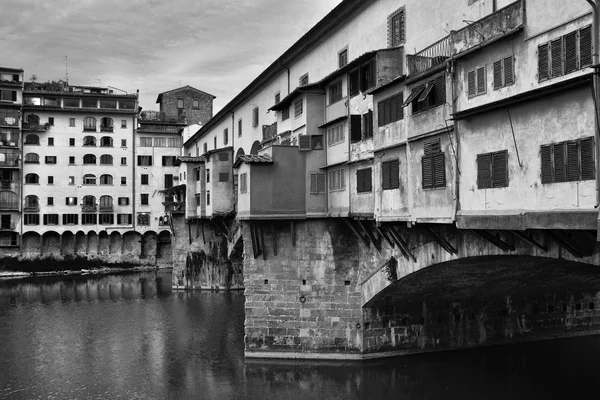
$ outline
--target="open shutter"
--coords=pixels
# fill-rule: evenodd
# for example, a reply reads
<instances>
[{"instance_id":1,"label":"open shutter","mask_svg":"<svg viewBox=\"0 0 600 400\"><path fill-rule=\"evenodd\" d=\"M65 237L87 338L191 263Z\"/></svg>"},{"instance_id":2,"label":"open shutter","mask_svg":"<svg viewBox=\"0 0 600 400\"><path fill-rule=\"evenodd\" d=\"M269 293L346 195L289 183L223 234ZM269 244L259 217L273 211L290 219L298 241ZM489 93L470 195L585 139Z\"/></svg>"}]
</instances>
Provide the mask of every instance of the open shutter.
<instances>
[{"instance_id":1,"label":"open shutter","mask_svg":"<svg viewBox=\"0 0 600 400\"><path fill-rule=\"evenodd\" d=\"M378 126L380 127L386 125L385 116L385 105L386 101L385 100L377 103L378 117Z\"/></svg>"},{"instance_id":2,"label":"open shutter","mask_svg":"<svg viewBox=\"0 0 600 400\"><path fill-rule=\"evenodd\" d=\"M554 167L554 182L565 182L566 180L565 150L565 142L553 145Z\"/></svg>"},{"instance_id":3,"label":"open shutter","mask_svg":"<svg viewBox=\"0 0 600 400\"><path fill-rule=\"evenodd\" d=\"M444 75L437 77L435 80L435 104L438 105L444 104L446 99L446 86L445 75Z\"/></svg>"},{"instance_id":4,"label":"open shutter","mask_svg":"<svg viewBox=\"0 0 600 400\"><path fill-rule=\"evenodd\" d=\"M407 106L414 101L414 99L418 96L425 90L425 86L420 86L420 87L413 89L411 93L407 99L403 104L402 107L406 107Z\"/></svg>"},{"instance_id":5,"label":"open shutter","mask_svg":"<svg viewBox=\"0 0 600 400\"><path fill-rule=\"evenodd\" d=\"M467 75L468 75L468 95L471 96L475 95L476 93L475 73L474 69L473 71L469 71Z\"/></svg>"},{"instance_id":6,"label":"open shutter","mask_svg":"<svg viewBox=\"0 0 600 400\"><path fill-rule=\"evenodd\" d=\"M551 50L551 75L554 79L554 77L558 77L563 75L562 54L562 38L558 38L550 42Z\"/></svg>"},{"instance_id":7,"label":"open shutter","mask_svg":"<svg viewBox=\"0 0 600 400\"><path fill-rule=\"evenodd\" d=\"M575 181L579 180L579 154L578 145L577 141L569 141L566 143L567 153L567 157L566 164L567 170L566 181Z\"/></svg>"},{"instance_id":8,"label":"open shutter","mask_svg":"<svg viewBox=\"0 0 600 400\"><path fill-rule=\"evenodd\" d=\"M592 64L592 37L591 26L583 28L579 30L579 39L580 61L580 68L588 66Z\"/></svg>"},{"instance_id":9,"label":"open shutter","mask_svg":"<svg viewBox=\"0 0 600 400\"><path fill-rule=\"evenodd\" d=\"M541 148L541 176L542 184L551 183L553 182L552 169L552 162L551 145L542 145Z\"/></svg>"},{"instance_id":10,"label":"open shutter","mask_svg":"<svg viewBox=\"0 0 600 400\"><path fill-rule=\"evenodd\" d=\"M491 180L491 154L482 154L477 156L478 185L478 188L481 189L491 188L492 185Z\"/></svg>"},{"instance_id":11,"label":"open shutter","mask_svg":"<svg viewBox=\"0 0 600 400\"><path fill-rule=\"evenodd\" d=\"M476 70L477 76L477 94L485 93L486 89L485 74L485 67L481 67Z\"/></svg>"},{"instance_id":12,"label":"open shutter","mask_svg":"<svg viewBox=\"0 0 600 400\"><path fill-rule=\"evenodd\" d=\"M508 155L507 151L502 151L493 154L492 163L492 180L493 178L492 186L495 188L500 187L504 187L508 186L508 172L507 163Z\"/></svg>"},{"instance_id":13,"label":"open shutter","mask_svg":"<svg viewBox=\"0 0 600 400\"><path fill-rule=\"evenodd\" d=\"M372 191L372 170L373 169L369 168L364 171L365 187L365 191L370 192Z\"/></svg>"},{"instance_id":14,"label":"open shutter","mask_svg":"<svg viewBox=\"0 0 600 400\"><path fill-rule=\"evenodd\" d=\"M446 187L445 176L445 154L441 152L432 156L433 160L433 187L435 188Z\"/></svg>"},{"instance_id":15,"label":"open shutter","mask_svg":"<svg viewBox=\"0 0 600 400\"><path fill-rule=\"evenodd\" d=\"M577 70L577 30L564 36L564 41L565 61L564 70L565 74L573 72Z\"/></svg>"},{"instance_id":16,"label":"open shutter","mask_svg":"<svg viewBox=\"0 0 600 400\"><path fill-rule=\"evenodd\" d=\"M310 193L316 193L318 192L317 175L319 174L313 173L310 176Z\"/></svg>"},{"instance_id":17,"label":"open shutter","mask_svg":"<svg viewBox=\"0 0 600 400\"><path fill-rule=\"evenodd\" d=\"M494 78L493 86L494 90L499 89L503 86L502 77L502 61L500 60L493 63L493 80Z\"/></svg>"},{"instance_id":18,"label":"open shutter","mask_svg":"<svg viewBox=\"0 0 600 400\"><path fill-rule=\"evenodd\" d=\"M549 79L549 63L548 56L549 56L548 49L548 45L546 42L545 44L538 46L538 77L539 81L543 81Z\"/></svg>"},{"instance_id":19,"label":"open shutter","mask_svg":"<svg viewBox=\"0 0 600 400\"><path fill-rule=\"evenodd\" d=\"M594 148L594 142L592 137L588 137L590 138L580 139L581 165L581 180L590 180L595 178Z\"/></svg>"},{"instance_id":20,"label":"open shutter","mask_svg":"<svg viewBox=\"0 0 600 400\"><path fill-rule=\"evenodd\" d=\"M385 190L390 189L390 163L388 162L384 162L381 164L382 168L382 189Z\"/></svg>"},{"instance_id":21,"label":"open shutter","mask_svg":"<svg viewBox=\"0 0 600 400\"><path fill-rule=\"evenodd\" d=\"M434 82L431 82L426 84L425 89L421 95L418 100L420 102L426 100L429 95L433 89L435 85L434 86Z\"/></svg>"},{"instance_id":22,"label":"open shutter","mask_svg":"<svg viewBox=\"0 0 600 400\"><path fill-rule=\"evenodd\" d=\"M325 174L323 173L318 173L317 176L317 191L321 193L325 192Z\"/></svg>"},{"instance_id":23,"label":"open shutter","mask_svg":"<svg viewBox=\"0 0 600 400\"><path fill-rule=\"evenodd\" d=\"M504 84L505 86L514 84L514 59L512 55L511 56L504 58L503 64L504 72Z\"/></svg>"},{"instance_id":24,"label":"open shutter","mask_svg":"<svg viewBox=\"0 0 600 400\"><path fill-rule=\"evenodd\" d=\"M362 138L361 126L362 122L361 119L361 115L351 115L350 125L350 129L351 141L354 142L360 141Z\"/></svg>"},{"instance_id":25,"label":"open shutter","mask_svg":"<svg viewBox=\"0 0 600 400\"><path fill-rule=\"evenodd\" d=\"M349 75L350 91L350 95L353 96L359 93L359 78L360 74L359 69L354 69L356 70L351 71Z\"/></svg>"},{"instance_id":26,"label":"open shutter","mask_svg":"<svg viewBox=\"0 0 600 400\"><path fill-rule=\"evenodd\" d=\"M433 156L422 156L422 185L423 189L429 189L433 188Z\"/></svg>"}]
</instances>

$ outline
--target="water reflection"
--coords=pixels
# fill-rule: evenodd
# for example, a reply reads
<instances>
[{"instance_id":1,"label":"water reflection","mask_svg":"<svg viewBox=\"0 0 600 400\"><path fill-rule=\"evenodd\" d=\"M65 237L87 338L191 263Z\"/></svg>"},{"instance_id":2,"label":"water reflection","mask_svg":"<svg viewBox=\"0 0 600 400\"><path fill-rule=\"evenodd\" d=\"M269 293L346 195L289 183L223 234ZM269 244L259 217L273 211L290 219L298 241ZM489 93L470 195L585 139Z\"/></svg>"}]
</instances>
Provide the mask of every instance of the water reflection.
<instances>
[{"instance_id":1,"label":"water reflection","mask_svg":"<svg viewBox=\"0 0 600 400\"><path fill-rule=\"evenodd\" d=\"M152 273L99 277L53 278L0 281L0 399L70 398L129 399L349 399L554 398L561 394L568 399L599 388L600 337L594 337L414 356L362 363L271 362L243 360L244 295L240 292L171 292L169 273Z\"/></svg>"}]
</instances>

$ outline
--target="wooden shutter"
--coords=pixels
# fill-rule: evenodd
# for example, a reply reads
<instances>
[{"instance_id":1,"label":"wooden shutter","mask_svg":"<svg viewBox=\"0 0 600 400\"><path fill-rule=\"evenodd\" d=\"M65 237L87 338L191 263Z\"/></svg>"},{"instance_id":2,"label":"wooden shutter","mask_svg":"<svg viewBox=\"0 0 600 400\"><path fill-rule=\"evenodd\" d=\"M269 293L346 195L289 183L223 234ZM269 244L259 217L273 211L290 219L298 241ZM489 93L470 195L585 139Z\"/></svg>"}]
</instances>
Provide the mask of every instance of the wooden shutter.
<instances>
[{"instance_id":1,"label":"wooden shutter","mask_svg":"<svg viewBox=\"0 0 600 400\"><path fill-rule=\"evenodd\" d=\"M350 124L350 131L351 141L354 142L360 141L362 138L361 126L362 122L361 119L361 115L353 115L355 114L351 115Z\"/></svg>"},{"instance_id":2,"label":"wooden shutter","mask_svg":"<svg viewBox=\"0 0 600 400\"><path fill-rule=\"evenodd\" d=\"M481 154L477 156L478 188L481 189L491 188L492 184L491 179L491 154Z\"/></svg>"},{"instance_id":3,"label":"wooden shutter","mask_svg":"<svg viewBox=\"0 0 600 400\"><path fill-rule=\"evenodd\" d=\"M543 81L549 79L549 74L548 45L546 42L545 44L538 46L538 77L539 81Z\"/></svg>"},{"instance_id":4,"label":"wooden shutter","mask_svg":"<svg viewBox=\"0 0 600 400\"><path fill-rule=\"evenodd\" d=\"M399 160L394 160L390 162L390 187L391 189L395 189L399 188Z\"/></svg>"},{"instance_id":5,"label":"wooden shutter","mask_svg":"<svg viewBox=\"0 0 600 400\"><path fill-rule=\"evenodd\" d=\"M554 170L554 182L565 182L566 180L565 152L565 142L561 142L563 143L553 144Z\"/></svg>"},{"instance_id":6,"label":"wooden shutter","mask_svg":"<svg viewBox=\"0 0 600 400\"><path fill-rule=\"evenodd\" d=\"M440 105L445 103L446 95L446 86L445 75L444 75L437 77L435 80L435 89L434 87L435 93L435 105Z\"/></svg>"},{"instance_id":7,"label":"wooden shutter","mask_svg":"<svg viewBox=\"0 0 600 400\"><path fill-rule=\"evenodd\" d=\"M567 74L573 72L577 70L577 30L564 36L564 46L565 58L564 73Z\"/></svg>"},{"instance_id":8,"label":"wooden shutter","mask_svg":"<svg viewBox=\"0 0 600 400\"><path fill-rule=\"evenodd\" d=\"M591 26L587 26L587 27L580 29L579 34L580 68L588 66L592 64L592 37Z\"/></svg>"},{"instance_id":9,"label":"wooden shutter","mask_svg":"<svg viewBox=\"0 0 600 400\"><path fill-rule=\"evenodd\" d=\"M485 93L486 89L485 76L485 67L481 67L476 70L477 78L477 94Z\"/></svg>"},{"instance_id":10,"label":"wooden shutter","mask_svg":"<svg viewBox=\"0 0 600 400\"><path fill-rule=\"evenodd\" d=\"M502 61L500 60L495 62L494 61L493 68L493 87L495 90L500 88L503 87L502 76L503 76L502 71Z\"/></svg>"},{"instance_id":11,"label":"wooden shutter","mask_svg":"<svg viewBox=\"0 0 600 400\"><path fill-rule=\"evenodd\" d=\"M325 174L323 173L318 173L317 176L317 191L321 193L325 192Z\"/></svg>"},{"instance_id":12,"label":"wooden shutter","mask_svg":"<svg viewBox=\"0 0 600 400\"><path fill-rule=\"evenodd\" d=\"M219 182L229 182L229 173L227 172L220 172L219 175Z\"/></svg>"},{"instance_id":13,"label":"wooden shutter","mask_svg":"<svg viewBox=\"0 0 600 400\"><path fill-rule=\"evenodd\" d=\"M299 135L298 138L299 146L299 150L310 150L310 135Z\"/></svg>"},{"instance_id":14,"label":"wooden shutter","mask_svg":"<svg viewBox=\"0 0 600 400\"><path fill-rule=\"evenodd\" d=\"M579 152L578 145L577 141L567 141L566 144L567 155L566 164L567 171L566 174L566 181L575 181L579 180Z\"/></svg>"},{"instance_id":15,"label":"wooden shutter","mask_svg":"<svg viewBox=\"0 0 600 400\"><path fill-rule=\"evenodd\" d=\"M430 155L441 151L440 144L440 139L438 138L435 138L424 141L424 155Z\"/></svg>"},{"instance_id":16,"label":"wooden shutter","mask_svg":"<svg viewBox=\"0 0 600 400\"><path fill-rule=\"evenodd\" d=\"M359 69L354 69L356 70L351 71L349 75L350 91L350 95L353 96L359 93Z\"/></svg>"},{"instance_id":17,"label":"wooden shutter","mask_svg":"<svg viewBox=\"0 0 600 400\"><path fill-rule=\"evenodd\" d=\"M562 38L558 38L550 42L551 50L551 77L558 77L563 75L563 66L562 61L563 63L562 46Z\"/></svg>"},{"instance_id":18,"label":"wooden shutter","mask_svg":"<svg viewBox=\"0 0 600 400\"><path fill-rule=\"evenodd\" d=\"M504 84L505 86L514 84L514 59L512 55L511 56L504 58L503 62L504 74Z\"/></svg>"},{"instance_id":19,"label":"wooden shutter","mask_svg":"<svg viewBox=\"0 0 600 400\"><path fill-rule=\"evenodd\" d=\"M385 100L377 103L378 117L378 126L380 127L386 125L385 116L384 118L385 112Z\"/></svg>"},{"instance_id":20,"label":"wooden shutter","mask_svg":"<svg viewBox=\"0 0 600 400\"><path fill-rule=\"evenodd\" d=\"M435 188L446 187L445 178L445 154L441 152L432 156L433 160L433 187Z\"/></svg>"},{"instance_id":21,"label":"wooden shutter","mask_svg":"<svg viewBox=\"0 0 600 400\"><path fill-rule=\"evenodd\" d=\"M381 164L382 168L382 188L383 190L387 190L391 188L390 185L390 162L384 162Z\"/></svg>"},{"instance_id":22,"label":"wooden shutter","mask_svg":"<svg viewBox=\"0 0 600 400\"><path fill-rule=\"evenodd\" d=\"M581 180L590 180L595 178L594 148L594 142L592 137L587 138L580 140L580 149L581 171Z\"/></svg>"},{"instance_id":23,"label":"wooden shutter","mask_svg":"<svg viewBox=\"0 0 600 400\"><path fill-rule=\"evenodd\" d=\"M476 94L475 72L474 70L468 72L468 96L472 96Z\"/></svg>"},{"instance_id":24,"label":"wooden shutter","mask_svg":"<svg viewBox=\"0 0 600 400\"><path fill-rule=\"evenodd\" d=\"M553 182L552 165L552 150L551 145L541 145L541 176L542 184L551 183Z\"/></svg>"},{"instance_id":25,"label":"wooden shutter","mask_svg":"<svg viewBox=\"0 0 600 400\"><path fill-rule=\"evenodd\" d=\"M317 193L318 191L317 173L311 173L310 178L310 193Z\"/></svg>"},{"instance_id":26,"label":"wooden shutter","mask_svg":"<svg viewBox=\"0 0 600 400\"><path fill-rule=\"evenodd\" d=\"M422 157L422 185L423 189L429 189L433 188L433 157L428 155Z\"/></svg>"},{"instance_id":27,"label":"wooden shutter","mask_svg":"<svg viewBox=\"0 0 600 400\"><path fill-rule=\"evenodd\" d=\"M494 188L501 187L508 187L508 168L507 164L508 160L508 153L506 150L504 151L497 152L492 155L492 185Z\"/></svg>"}]
</instances>

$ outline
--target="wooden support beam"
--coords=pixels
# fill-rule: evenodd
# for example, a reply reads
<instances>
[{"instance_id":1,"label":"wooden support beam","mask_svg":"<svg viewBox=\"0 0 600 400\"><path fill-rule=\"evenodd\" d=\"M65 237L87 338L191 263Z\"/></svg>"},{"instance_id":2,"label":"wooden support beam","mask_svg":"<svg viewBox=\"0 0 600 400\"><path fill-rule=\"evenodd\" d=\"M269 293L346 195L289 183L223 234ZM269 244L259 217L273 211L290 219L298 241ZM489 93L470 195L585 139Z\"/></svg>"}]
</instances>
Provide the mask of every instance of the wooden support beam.
<instances>
[{"instance_id":1,"label":"wooden support beam","mask_svg":"<svg viewBox=\"0 0 600 400\"><path fill-rule=\"evenodd\" d=\"M346 218L341 218L356 236L360 238L367 247L371 246L370 245L370 243L368 239L361 235L358 231L353 225L350 219Z\"/></svg>"},{"instance_id":2,"label":"wooden support beam","mask_svg":"<svg viewBox=\"0 0 600 400\"><path fill-rule=\"evenodd\" d=\"M580 247L578 243L570 239L560 231L553 230L548 231L549 236L563 248L575 257L580 258L591 254L585 254L588 253L584 249Z\"/></svg>"},{"instance_id":3,"label":"wooden support beam","mask_svg":"<svg viewBox=\"0 0 600 400\"><path fill-rule=\"evenodd\" d=\"M188 224L188 239L190 246L192 243L192 236L191 229L191 225L188 221L187 226Z\"/></svg>"},{"instance_id":4,"label":"wooden support beam","mask_svg":"<svg viewBox=\"0 0 600 400\"><path fill-rule=\"evenodd\" d=\"M374 226L380 235L382 237L386 240L392 249L395 248L395 244L394 242L390 237L383 226L379 225Z\"/></svg>"},{"instance_id":5,"label":"wooden support beam","mask_svg":"<svg viewBox=\"0 0 600 400\"><path fill-rule=\"evenodd\" d=\"M437 232L433 229L428 227L424 229L432 234L432 235L438 244L451 255L455 254L459 254L457 250L447 239L442 236Z\"/></svg>"},{"instance_id":6,"label":"wooden support beam","mask_svg":"<svg viewBox=\"0 0 600 400\"><path fill-rule=\"evenodd\" d=\"M203 241L203 244L206 244L205 232L204 229L204 224L203 222L200 224L201 226Z\"/></svg>"},{"instance_id":7,"label":"wooden support beam","mask_svg":"<svg viewBox=\"0 0 600 400\"><path fill-rule=\"evenodd\" d=\"M525 242L545 252L549 252L547 246L540 243L534 239L532 234L530 233L528 234L524 232L520 231L512 231L512 233Z\"/></svg>"},{"instance_id":8,"label":"wooden support beam","mask_svg":"<svg viewBox=\"0 0 600 400\"><path fill-rule=\"evenodd\" d=\"M381 247L380 243L375 237L367 224L367 222L362 220L357 220L358 224L365 233L378 252L381 253Z\"/></svg>"},{"instance_id":9,"label":"wooden support beam","mask_svg":"<svg viewBox=\"0 0 600 400\"><path fill-rule=\"evenodd\" d=\"M257 240L254 227L253 227L252 223L248 223L251 237L251 241L252 245L254 259L256 259L257 258L259 254L258 253L257 243L256 242Z\"/></svg>"},{"instance_id":10,"label":"wooden support beam","mask_svg":"<svg viewBox=\"0 0 600 400\"><path fill-rule=\"evenodd\" d=\"M271 235L272 240L272 244L274 256L277 256L277 246L276 239L275 230L273 227L273 225L269 224L269 228Z\"/></svg>"},{"instance_id":11,"label":"wooden support beam","mask_svg":"<svg viewBox=\"0 0 600 400\"><path fill-rule=\"evenodd\" d=\"M408 247L407 242L402 238L400 234L392 225L387 228L394 238L396 242L396 243L401 250L407 260L412 259L413 262L417 262L417 259Z\"/></svg>"},{"instance_id":12,"label":"wooden support beam","mask_svg":"<svg viewBox=\"0 0 600 400\"><path fill-rule=\"evenodd\" d=\"M260 240L260 251L261 251L263 256L263 260L267 261L266 260L266 254L265 245L264 232L262 228L260 227L258 227L259 234Z\"/></svg>"},{"instance_id":13,"label":"wooden support beam","mask_svg":"<svg viewBox=\"0 0 600 400\"><path fill-rule=\"evenodd\" d=\"M504 242L501 238L497 237L489 232L485 230L475 230L475 232L483 238L496 246L502 250L506 252L507 251L514 251L514 245Z\"/></svg>"},{"instance_id":14,"label":"wooden support beam","mask_svg":"<svg viewBox=\"0 0 600 400\"><path fill-rule=\"evenodd\" d=\"M290 232L292 240L292 246L295 247L296 245L295 227L295 224L293 220L291 220L290 223Z\"/></svg>"}]
</instances>

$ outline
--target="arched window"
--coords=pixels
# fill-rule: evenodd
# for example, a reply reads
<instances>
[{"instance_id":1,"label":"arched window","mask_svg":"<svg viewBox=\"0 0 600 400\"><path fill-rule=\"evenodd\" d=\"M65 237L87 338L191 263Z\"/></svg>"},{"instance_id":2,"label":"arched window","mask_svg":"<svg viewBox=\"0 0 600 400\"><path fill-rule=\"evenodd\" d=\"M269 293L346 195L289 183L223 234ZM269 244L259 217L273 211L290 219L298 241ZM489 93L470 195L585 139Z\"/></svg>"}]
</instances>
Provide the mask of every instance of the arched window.
<instances>
[{"instance_id":1,"label":"arched window","mask_svg":"<svg viewBox=\"0 0 600 400\"><path fill-rule=\"evenodd\" d=\"M29 208L31 212L32 210L33 209L38 209L39 207L39 200L38 196L33 195L29 195L25 197L25 211L28 211Z\"/></svg>"},{"instance_id":2,"label":"arched window","mask_svg":"<svg viewBox=\"0 0 600 400\"><path fill-rule=\"evenodd\" d=\"M84 121L84 126L83 130L86 131L96 131L96 119L93 117L85 117L83 121Z\"/></svg>"},{"instance_id":3,"label":"arched window","mask_svg":"<svg viewBox=\"0 0 600 400\"><path fill-rule=\"evenodd\" d=\"M83 140L83 146L96 146L96 138L91 136L85 136Z\"/></svg>"},{"instance_id":4,"label":"arched window","mask_svg":"<svg viewBox=\"0 0 600 400\"><path fill-rule=\"evenodd\" d=\"M25 156L24 162L27 163L39 163L39 155L36 153L27 153Z\"/></svg>"},{"instance_id":5,"label":"arched window","mask_svg":"<svg viewBox=\"0 0 600 400\"><path fill-rule=\"evenodd\" d=\"M100 164L105 165L112 165L113 163L113 158L111 155L105 154L100 157Z\"/></svg>"},{"instance_id":6,"label":"arched window","mask_svg":"<svg viewBox=\"0 0 600 400\"><path fill-rule=\"evenodd\" d=\"M96 204L96 200L95 196L89 195L83 197L82 202L82 211L96 211L97 207Z\"/></svg>"},{"instance_id":7,"label":"arched window","mask_svg":"<svg viewBox=\"0 0 600 400\"><path fill-rule=\"evenodd\" d=\"M34 114L31 114L26 117L26 122L29 124L35 125L39 125L40 123L40 117Z\"/></svg>"},{"instance_id":8,"label":"arched window","mask_svg":"<svg viewBox=\"0 0 600 400\"><path fill-rule=\"evenodd\" d=\"M92 174L87 174L83 176L83 184L86 185L96 185L96 176Z\"/></svg>"},{"instance_id":9,"label":"arched window","mask_svg":"<svg viewBox=\"0 0 600 400\"><path fill-rule=\"evenodd\" d=\"M25 176L25 183L28 184L39 184L39 177L37 174L33 173L30 173Z\"/></svg>"},{"instance_id":10,"label":"arched window","mask_svg":"<svg viewBox=\"0 0 600 400\"><path fill-rule=\"evenodd\" d=\"M103 185L112 185L113 183L113 179L112 175L105 174L100 176L100 184Z\"/></svg>"},{"instance_id":11,"label":"arched window","mask_svg":"<svg viewBox=\"0 0 600 400\"><path fill-rule=\"evenodd\" d=\"M103 132L113 132L113 122L112 118L106 117L102 117L101 120L100 130Z\"/></svg>"},{"instance_id":12,"label":"arched window","mask_svg":"<svg viewBox=\"0 0 600 400\"><path fill-rule=\"evenodd\" d=\"M96 164L96 156L92 154L85 154L83 158L83 164Z\"/></svg>"},{"instance_id":13,"label":"arched window","mask_svg":"<svg viewBox=\"0 0 600 400\"><path fill-rule=\"evenodd\" d=\"M104 195L100 197L100 211L109 211L113 210L113 200L112 196Z\"/></svg>"},{"instance_id":14,"label":"arched window","mask_svg":"<svg viewBox=\"0 0 600 400\"><path fill-rule=\"evenodd\" d=\"M30 134L26 136L25 144L30 145L38 145L40 144L39 137L38 135L34 134Z\"/></svg>"},{"instance_id":15,"label":"arched window","mask_svg":"<svg viewBox=\"0 0 600 400\"><path fill-rule=\"evenodd\" d=\"M106 137L101 137L100 142L100 146L103 147L113 147L113 139L110 137L104 136Z\"/></svg>"}]
</instances>

